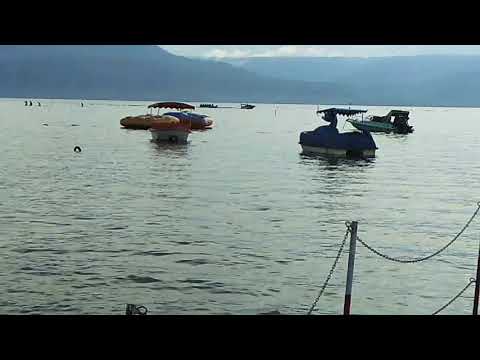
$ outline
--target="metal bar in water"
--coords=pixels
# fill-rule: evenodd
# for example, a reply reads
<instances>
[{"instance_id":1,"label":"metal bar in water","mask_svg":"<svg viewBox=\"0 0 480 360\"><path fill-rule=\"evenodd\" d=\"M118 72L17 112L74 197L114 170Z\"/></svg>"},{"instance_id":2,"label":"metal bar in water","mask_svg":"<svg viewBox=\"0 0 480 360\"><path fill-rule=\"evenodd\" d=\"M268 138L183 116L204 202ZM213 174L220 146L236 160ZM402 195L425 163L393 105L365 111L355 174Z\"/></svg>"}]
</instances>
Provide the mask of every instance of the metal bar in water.
<instances>
[{"instance_id":1,"label":"metal bar in water","mask_svg":"<svg viewBox=\"0 0 480 360\"><path fill-rule=\"evenodd\" d=\"M353 282L354 262L355 258L356 244L358 223L354 220L351 224L349 253L347 275L347 280L345 296L344 305L344 315L350 315L351 301L352 288Z\"/></svg>"},{"instance_id":2,"label":"metal bar in water","mask_svg":"<svg viewBox=\"0 0 480 360\"><path fill-rule=\"evenodd\" d=\"M479 244L479 252L477 262L477 269L475 287L474 299L473 310L473 315L478 315L478 309L480 290L480 242Z\"/></svg>"}]
</instances>

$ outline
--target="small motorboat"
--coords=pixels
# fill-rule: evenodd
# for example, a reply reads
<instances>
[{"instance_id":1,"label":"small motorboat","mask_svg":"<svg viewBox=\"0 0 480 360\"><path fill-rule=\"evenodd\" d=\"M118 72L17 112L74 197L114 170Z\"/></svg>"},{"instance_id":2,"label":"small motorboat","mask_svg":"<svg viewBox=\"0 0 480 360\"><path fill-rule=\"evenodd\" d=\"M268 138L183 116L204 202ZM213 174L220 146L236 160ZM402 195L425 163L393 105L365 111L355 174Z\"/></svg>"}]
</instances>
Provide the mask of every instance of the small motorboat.
<instances>
[{"instance_id":1,"label":"small motorboat","mask_svg":"<svg viewBox=\"0 0 480 360\"><path fill-rule=\"evenodd\" d=\"M360 130L365 130L371 132L382 132L387 133L408 134L414 132L413 126L408 125L409 116L409 112L400 110L391 110L387 115L383 116L368 116L365 120L361 119L348 119L347 121L353 125L356 128Z\"/></svg>"},{"instance_id":2,"label":"small motorboat","mask_svg":"<svg viewBox=\"0 0 480 360\"><path fill-rule=\"evenodd\" d=\"M171 116L164 116L159 116L153 121L149 130L151 132L152 140L156 142L160 142L164 141L172 143L181 143L183 144L187 142L190 132L190 123L188 120L184 120Z\"/></svg>"},{"instance_id":3,"label":"small motorboat","mask_svg":"<svg viewBox=\"0 0 480 360\"><path fill-rule=\"evenodd\" d=\"M167 116L173 116L179 119L190 121L192 130L201 130L210 128L214 121L206 115L203 115L190 112L168 112L162 115Z\"/></svg>"},{"instance_id":4,"label":"small motorboat","mask_svg":"<svg viewBox=\"0 0 480 360\"><path fill-rule=\"evenodd\" d=\"M163 108L174 109L178 110L175 112L168 112L163 114L163 116L173 116L181 120L190 121L192 130L200 130L209 128L213 124L213 120L206 115L197 114L190 111L195 109L195 107L189 104L176 102L161 102L147 106L151 109L155 108L159 109Z\"/></svg>"},{"instance_id":5,"label":"small motorboat","mask_svg":"<svg viewBox=\"0 0 480 360\"><path fill-rule=\"evenodd\" d=\"M318 110L316 115L324 114L323 119L331 124L325 126L321 126L312 131L305 131L300 134L300 141L299 143L302 147L304 153L309 153L329 155L339 157L357 157L366 158L375 156L375 151L378 149L369 131L364 130L360 132L356 131L351 132L339 133L337 126L337 115L349 116L366 112L366 110L359 110L335 108Z\"/></svg>"},{"instance_id":6,"label":"small motorboat","mask_svg":"<svg viewBox=\"0 0 480 360\"><path fill-rule=\"evenodd\" d=\"M148 130L151 126L152 122L156 120L160 116L159 112L161 108L166 108L182 110L188 110L195 109L195 107L191 105L185 103L173 102L159 102L148 106L148 109L150 109L150 113L145 115L133 116L129 116L124 118L120 120L120 124L125 128L129 129L133 129ZM152 109L157 108L157 116L153 115Z\"/></svg>"},{"instance_id":7,"label":"small motorboat","mask_svg":"<svg viewBox=\"0 0 480 360\"><path fill-rule=\"evenodd\" d=\"M241 109L254 109L255 107L255 105L245 104L241 104Z\"/></svg>"}]
</instances>

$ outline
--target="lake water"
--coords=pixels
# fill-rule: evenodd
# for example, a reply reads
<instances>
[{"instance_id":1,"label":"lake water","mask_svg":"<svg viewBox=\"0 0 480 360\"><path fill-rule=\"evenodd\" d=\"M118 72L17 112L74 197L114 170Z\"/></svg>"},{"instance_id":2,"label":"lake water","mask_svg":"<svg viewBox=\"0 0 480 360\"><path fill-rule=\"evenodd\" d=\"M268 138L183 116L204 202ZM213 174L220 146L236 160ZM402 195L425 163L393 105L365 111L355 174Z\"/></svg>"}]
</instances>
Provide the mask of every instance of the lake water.
<instances>
[{"instance_id":1,"label":"lake water","mask_svg":"<svg viewBox=\"0 0 480 360\"><path fill-rule=\"evenodd\" d=\"M279 105L275 116L274 105L259 105L251 112L237 109L198 109L216 120L213 130L192 133L188 145L158 145L150 142L150 132L121 129L119 121L123 116L145 113L148 102L88 101L83 109L79 101L41 100L42 106L25 107L23 100L4 99L0 101L0 145L1 149L0 186L0 314L124 314L126 302L145 305L151 314L251 314L276 310L289 314L303 314L308 310L326 277L344 235L346 220L358 220L360 238L393 256L422 256L433 252L453 238L477 207L480 180L480 109L456 108L408 108L415 132L408 136L374 135L379 151L372 161L329 161L323 158L302 156L298 133L316 128L322 121L315 116L316 105ZM377 257L358 243L351 310L355 314L430 314L454 296L475 275L479 241L479 219L475 220L457 242L436 258L417 264L396 264ZM320 299L315 314L340 314L343 308L348 244L324 296ZM473 294L473 287L441 314L471 314ZM368 107L370 114L385 114L392 108ZM84 150L80 154L72 151L77 144Z\"/></svg>"}]
</instances>

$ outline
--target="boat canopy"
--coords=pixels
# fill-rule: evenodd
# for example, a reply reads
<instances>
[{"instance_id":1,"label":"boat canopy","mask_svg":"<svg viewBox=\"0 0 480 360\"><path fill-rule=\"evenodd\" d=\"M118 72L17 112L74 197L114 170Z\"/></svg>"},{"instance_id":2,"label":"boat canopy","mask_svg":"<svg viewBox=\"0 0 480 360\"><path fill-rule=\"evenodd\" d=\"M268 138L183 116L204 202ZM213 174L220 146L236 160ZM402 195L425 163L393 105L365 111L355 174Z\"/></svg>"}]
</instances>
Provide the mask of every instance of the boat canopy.
<instances>
[{"instance_id":1,"label":"boat canopy","mask_svg":"<svg viewBox=\"0 0 480 360\"><path fill-rule=\"evenodd\" d=\"M356 115L356 114L365 113L368 111L366 110L351 109L337 108L328 108L330 109L318 110L317 109L317 114L326 113L332 113L345 116Z\"/></svg>"},{"instance_id":2,"label":"boat canopy","mask_svg":"<svg viewBox=\"0 0 480 360\"><path fill-rule=\"evenodd\" d=\"M409 111L397 110L392 110L385 116L388 117L408 117L409 115Z\"/></svg>"},{"instance_id":3,"label":"boat canopy","mask_svg":"<svg viewBox=\"0 0 480 360\"><path fill-rule=\"evenodd\" d=\"M183 110L184 109L190 109L194 110L196 108L193 106L185 103L175 102L158 102L160 103L155 103L148 106L148 108L162 108L179 109Z\"/></svg>"}]
</instances>

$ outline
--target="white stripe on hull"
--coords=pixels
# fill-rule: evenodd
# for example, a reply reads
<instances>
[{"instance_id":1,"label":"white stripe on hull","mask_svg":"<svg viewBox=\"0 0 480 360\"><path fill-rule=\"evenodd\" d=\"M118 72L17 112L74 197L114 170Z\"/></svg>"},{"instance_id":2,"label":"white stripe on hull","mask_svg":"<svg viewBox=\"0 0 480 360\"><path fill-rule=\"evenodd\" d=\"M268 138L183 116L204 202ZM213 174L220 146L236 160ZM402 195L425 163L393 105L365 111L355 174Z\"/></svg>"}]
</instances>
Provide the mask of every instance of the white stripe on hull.
<instances>
[{"instance_id":1,"label":"white stripe on hull","mask_svg":"<svg viewBox=\"0 0 480 360\"><path fill-rule=\"evenodd\" d=\"M317 147L309 146L301 144L302 148L305 153L311 153L320 154L339 157L347 157L347 150L341 149L337 149L321 147ZM361 153L363 157L375 157L375 150L365 150L361 152Z\"/></svg>"},{"instance_id":2,"label":"white stripe on hull","mask_svg":"<svg viewBox=\"0 0 480 360\"><path fill-rule=\"evenodd\" d=\"M162 141L178 143L186 143L188 138L189 132L176 130L158 130L150 129L151 134L152 136L152 140L158 142Z\"/></svg>"}]
</instances>

